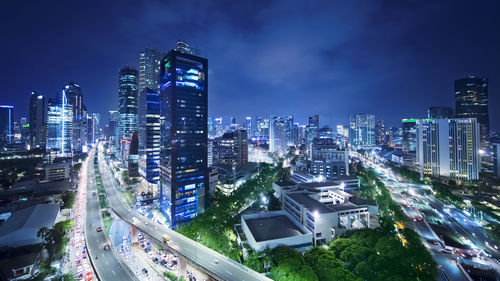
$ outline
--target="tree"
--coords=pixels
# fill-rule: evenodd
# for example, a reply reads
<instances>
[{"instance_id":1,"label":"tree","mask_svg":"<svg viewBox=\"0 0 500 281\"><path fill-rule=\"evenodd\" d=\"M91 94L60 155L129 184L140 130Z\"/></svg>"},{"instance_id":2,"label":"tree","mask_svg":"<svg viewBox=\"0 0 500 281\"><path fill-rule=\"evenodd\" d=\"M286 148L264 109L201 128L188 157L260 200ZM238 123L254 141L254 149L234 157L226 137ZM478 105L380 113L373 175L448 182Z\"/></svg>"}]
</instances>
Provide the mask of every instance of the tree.
<instances>
[{"instance_id":1,"label":"tree","mask_svg":"<svg viewBox=\"0 0 500 281\"><path fill-rule=\"evenodd\" d=\"M75 193L71 191L65 191L62 196L63 205L62 208L65 209L69 208L69 209L73 208L73 207L76 197Z\"/></svg>"}]
</instances>

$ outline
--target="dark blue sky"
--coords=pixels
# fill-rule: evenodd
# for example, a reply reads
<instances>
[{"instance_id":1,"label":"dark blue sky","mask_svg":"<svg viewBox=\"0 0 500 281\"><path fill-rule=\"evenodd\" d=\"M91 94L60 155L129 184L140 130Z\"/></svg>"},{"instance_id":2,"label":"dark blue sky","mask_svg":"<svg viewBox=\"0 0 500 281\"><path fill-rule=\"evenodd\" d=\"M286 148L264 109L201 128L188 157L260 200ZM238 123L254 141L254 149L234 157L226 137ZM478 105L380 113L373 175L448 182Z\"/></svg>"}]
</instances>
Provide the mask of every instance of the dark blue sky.
<instances>
[{"instance_id":1,"label":"dark blue sky","mask_svg":"<svg viewBox=\"0 0 500 281\"><path fill-rule=\"evenodd\" d=\"M125 65L138 66L138 53L147 46L167 51L175 46L176 39L180 38L199 45L203 56L209 59L209 115L242 117L250 115L290 114L303 123L308 115L319 113L321 125L334 125L340 122L347 123L348 113L369 112L396 125L401 118L425 116L427 107L433 105L453 106L453 80L470 74L489 77L490 121L494 129L499 129L500 112L496 110L500 105L500 38L499 1L326 1L141 1L11 1L0 3L1 39L0 50L2 71L0 87L0 103L15 105L18 114L26 115L30 91L36 89L52 97L69 79L81 84L88 110L106 113L117 106L117 76L119 68Z\"/></svg>"}]
</instances>

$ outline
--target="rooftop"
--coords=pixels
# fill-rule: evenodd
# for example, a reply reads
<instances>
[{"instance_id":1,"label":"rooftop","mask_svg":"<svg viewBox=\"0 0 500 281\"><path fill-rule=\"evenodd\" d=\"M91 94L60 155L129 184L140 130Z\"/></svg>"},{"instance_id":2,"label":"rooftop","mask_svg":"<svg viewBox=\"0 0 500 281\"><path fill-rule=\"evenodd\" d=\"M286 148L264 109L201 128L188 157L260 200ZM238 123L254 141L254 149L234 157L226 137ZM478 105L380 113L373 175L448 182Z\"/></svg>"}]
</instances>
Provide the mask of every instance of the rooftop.
<instances>
[{"instance_id":1,"label":"rooftop","mask_svg":"<svg viewBox=\"0 0 500 281\"><path fill-rule=\"evenodd\" d=\"M330 213L333 211L332 210L328 208L328 207L316 200L308 196L307 193L299 192L295 193L291 193L287 194L291 199L308 209L309 211L313 212L317 211L319 213Z\"/></svg>"},{"instance_id":2,"label":"rooftop","mask_svg":"<svg viewBox=\"0 0 500 281\"><path fill-rule=\"evenodd\" d=\"M59 212L59 204L38 204L13 213L0 227L0 248L5 246L14 248L24 246L37 244L41 242L41 239L36 236L41 227L51 228L52 227Z\"/></svg>"},{"instance_id":3,"label":"rooftop","mask_svg":"<svg viewBox=\"0 0 500 281\"><path fill-rule=\"evenodd\" d=\"M243 218L245 221L251 233L257 242L265 241L289 237L302 235L306 233L302 230L289 219L286 215L281 214L276 216L261 217L257 218Z\"/></svg>"}]
</instances>

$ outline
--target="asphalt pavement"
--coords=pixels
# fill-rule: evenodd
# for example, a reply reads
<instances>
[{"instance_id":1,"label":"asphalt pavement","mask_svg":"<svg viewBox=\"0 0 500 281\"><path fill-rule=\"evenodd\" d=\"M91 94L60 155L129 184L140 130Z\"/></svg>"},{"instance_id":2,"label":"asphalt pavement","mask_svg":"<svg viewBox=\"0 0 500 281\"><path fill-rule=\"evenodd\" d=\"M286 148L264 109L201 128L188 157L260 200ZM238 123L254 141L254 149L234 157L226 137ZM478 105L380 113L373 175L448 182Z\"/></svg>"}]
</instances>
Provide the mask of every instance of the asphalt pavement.
<instances>
[{"instance_id":1,"label":"asphalt pavement","mask_svg":"<svg viewBox=\"0 0 500 281\"><path fill-rule=\"evenodd\" d=\"M104 245L109 244L112 248L112 244L109 240L105 232L102 222L95 179L94 164L95 150L89 154L88 177L88 186L87 195L86 214L85 233L87 244L88 252L100 280L104 281L127 280L137 280L137 279L113 248L109 250L104 250ZM97 227L103 227L103 231L97 232ZM96 195L92 196L95 191Z\"/></svg>"},{"instance_id":2,"label":"asphalt pavement","mask_svg":"<svg viewBox=\"0 0 500 281\"><path fill-rule=\"evenodd\" d=\"M129 223L135 226L138 230L159 241L163 241L163 236L166 235L171 239L167 246L208 271L225 280L251 281L260 280L272 280L265 276L210 249L174 231L163 225L158 224L151 221L132 209L124 202L123 197L119 188L112 176L110 170L105 161L101 153L97 153L99 161L99 166L104 187L111 207L118 216Z\"/></svg>"}]
</instances>

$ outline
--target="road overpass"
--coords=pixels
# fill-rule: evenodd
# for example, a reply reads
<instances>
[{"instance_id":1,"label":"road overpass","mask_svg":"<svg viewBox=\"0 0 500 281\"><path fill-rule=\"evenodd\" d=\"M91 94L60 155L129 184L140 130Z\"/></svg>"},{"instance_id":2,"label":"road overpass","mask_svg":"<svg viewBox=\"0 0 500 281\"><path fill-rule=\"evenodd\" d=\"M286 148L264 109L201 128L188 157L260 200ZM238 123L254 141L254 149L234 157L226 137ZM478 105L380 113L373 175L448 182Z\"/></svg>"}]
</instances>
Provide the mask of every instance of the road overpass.
<instances>
[{"instance_id":1,"label":"road overpass","mask_svg":"<svg viewBox=\"0 0 500 281\"><path fill-rule=\"evenodd\" d=\"M169 236L170 240L166 246L170 249L186 259L187 261L196 265L216 280L236 280L243 281L272 280L265 276L210 249L174 231L163 225L157 224L151 221L132 209L124 202L122 192L112 176L109 168L103 158L102 153L97 153L100 172L109 203L111 208L116 215L142 232L154 239L163 243L163 235Z\"/></svg>"}]
</instances>

